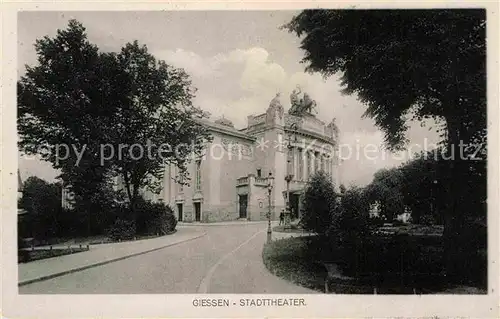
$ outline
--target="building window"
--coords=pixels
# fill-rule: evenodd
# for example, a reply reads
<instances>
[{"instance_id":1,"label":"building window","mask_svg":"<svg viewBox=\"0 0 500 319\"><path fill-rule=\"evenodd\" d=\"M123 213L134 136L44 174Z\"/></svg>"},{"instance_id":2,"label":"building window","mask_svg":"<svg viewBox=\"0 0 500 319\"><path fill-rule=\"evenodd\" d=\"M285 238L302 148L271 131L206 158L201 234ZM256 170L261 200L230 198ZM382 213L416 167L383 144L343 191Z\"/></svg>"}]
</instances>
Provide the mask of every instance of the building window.
<instances>
[{"instance_id":1,"label":"building window","mask_svg":"<svg viewBox=\"0 0 500 319\"><path fill-rule=\"evenodd\" d=\"M299 163L298 168L298 180L303 180L304 164L304 156L303 151L304 150L300 149L298 151L298 159Z\"/></svg>"},{"instance_id":2,"label":"building window","mask_svg":"<svg viewBox=\"0 0 500 319\"><path fill-rule=\"evenodd\" d=\"M201 160L197 160L196 163L196 185L196 190L200 190L201 188Z\"/></svg>"},{"instance_id":3,"label":"building window","mask_svg":"<svg viewBox=\"0 0 500 319\"><path fill-rule=\"evenodd\" d=\"M257 169L257 177L262 177L261 174L262 173L261 169Z\"/></svg>"}]
</instances>

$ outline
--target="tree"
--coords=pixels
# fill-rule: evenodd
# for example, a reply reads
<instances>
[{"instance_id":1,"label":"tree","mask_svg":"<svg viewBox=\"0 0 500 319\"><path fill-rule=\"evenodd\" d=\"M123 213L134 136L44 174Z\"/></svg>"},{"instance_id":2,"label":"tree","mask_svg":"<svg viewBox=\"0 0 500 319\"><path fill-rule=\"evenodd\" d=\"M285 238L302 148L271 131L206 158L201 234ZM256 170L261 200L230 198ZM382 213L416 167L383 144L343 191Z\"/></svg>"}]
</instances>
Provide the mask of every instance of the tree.
<instances>
[{"instance_id":1,"label":"tree","mask_svg":"<svg viewBox=\"0 0 500 319\"><path fill-rule=\"evenodd\" d=\"M360 264L360 259L362 248L366 238L369 233L369 201L366 193L363 189L353 186L342 193L341 203L339 210L340 214L335 226L330 231L330 238L340 244L343 262L345 263L346 269L354 270L358 271Z\"/></svg>"},{"instance_id":2,"label":"tree","mask_svg":"<svg viewBox=\"0 0 500 319\"><path fill-rule=\"evenodd\" d=\"M147 50L136 42L127 45L118 53L101 53L96 46L89 42L83 26L73 19L66 30L58 30L55 38L46 37L37 41L35 46L38 56L38 66L27 68L26 74L18 83L18 127L21 139L19 143L20 149L29 154L38 153L55 168L61 170L61 177L68 185L89 214L95 214L103 193L109 191L112 177L122 176L132 212L141 188L147 185L156 190L164 168L164 164L173 163L181 169L181 175L186 175L185 165L192 153L200 153L207 134L197 120L206 115L192 105L195 90L184 70L175 68L155 59ZM69 152L57 154L57 149Z\"/></svg>"},{"instance_id":3,"label":"tree","mask_svg":"<svg viewBox=\"0 0 500 319\"><path fill-rule=\"evenodd\" d=\"M404 212L404 198L402 192L403 176L401 171L397 168L391 169L381 169L374 174L374 178L371 184L368 185L365 190L368 197L373 202L377 201L380 202L382 214L390 221L394 220L398 215Z\"/></svg>"},{"instance_id":4,"label":"tree","mask_svg":"<svg viewBox=\"0 0 500 319\"><path fill-rule=\"evenodd\" d=\"M348 234L361 238L365 235L367 235L368 229L369 207L369 201L364 189L354 186L352 186L343 193L340 208L339 228L344 235L344 237L349 237Z\"/></svg>"},{"instance_id":5,"label":"tree","mask_svg":"<svg viewBox=\"0 0 500 319\"><path fill-rule=\"evenodd\" d=\"M88 41L84 27L75 20L70 20L67 30L59 30L54 38L45 37L36 41L35 47L38 57L38 66L26 66L26 73L18 82L18 113L19 149L28 154L39 154L42 159L51 163L54 168L61 170L61 177L65 182L86 207L88 214L92 214L96 209L91 200L104 187L108 180L109 164L101 165L99 154L100 146L106 144L109 135L113 134L113 127L109 124L116 114L117 107L126 101L127 96L120 90L125 74L119 70L114 54L100 53L97 47Z\"/></svg>"},{"instance_id":6,"label":"tree","mask_svg":"<svg viewBox=\"0 0 500 319\"><path fill-rule=\"evenodd\" d=\"M329 176L320 170L312 176L306 188L303 201L303 213L300 222L304 229L314 232L321 236L326 236L327 232L331 230L332 224L335 224L338 217L337 206L337 195L333 184Z\"/></svg>"},{"instance_id":7,"label":"tree","mask_svg":"<svg viewBox=\"0 0 500 319\"><path fill-rule=\"evenodd\" d=\"M19 201L19 207L26 211L29 222L28 230L31 236L36 238L43 239L56 236L61 232L62 226L60 220L62 210L61 203L61 193L62 189L60 183L49 183L44 180L34 176L30 176L25 182L23 186L23 195Z\"/></svg>"},{"instance_id":8,"label":"tree","mask_svg":"<svg viewBox=\"0 0 500 319\"><path fill-rule=\"evenodd\" d=\"M120 69L126 76L126 81L120 84L127 97L126 102L119 106L113 122L114 132L108 144L115 153L113 157L109 159L113 172L122 178L131 209L134 213L134 206L140 195L140 190L147 187L154 192L158 192L160 188L160 182L163 176L165 164L174 164L180 169L181 175L186 176L186 164L196 156L200 156L206 141L210 139L208 133L197 120L206 117L200 108L193 106L192 101L195 92L188 75L183 69L177 69L161 61L157 61L148 51L146 46L141 46L135 41L126 45L116 57ZM129 146L121 149L120 145Z\"/></svg>"},{"instance_id":9,"label":"tree","mask_svg":"<svg viewBox=\"0 0 500 319\"><path fill-rule=\"evenodd\" d=\"M413 222L417 224L421 223L422 218L433 221L439 224L443 224L443 213L446 208L446 194L442 185L448 185L447 177L445 173L447 168L447 164L443 157L443 150L439 148L428 152L423 152L420 154L416 154L416 158L409 161L399 168L403 177L403 181L401 184L401 190L404 200L405 205L411 208Z\"/></svg>"},{"instance_id":10,"label":"tree","mask_svg":"<svg viewBox=\"0 0 500 319\"><path fill-rule=\"evenodd\" d=\"M465 216L470 213L462 203L466 197L466 189L460 181L469 170L470 163L457 158L462 144L473 145L486 141L486 15L484 9L446 10L306 10L295 17L284 27L302 37L301 47L305 52L304 62L308 71L322 73L325 77L340 73L345 94L355 94L368 106L365 115L371 117L384 132L386 144L392 149L402 148L406 142L405 135L408 117L412 116L417 120L431 118L444 120L446 126L443 133L447 144L447 153L455 156L447 165L447 207L445 217L445 244L448 276L460 279L467 270L460 267L464 251ZM486 183L486 177L482 176L482 184Z\"/></svg>"}]
</instances>

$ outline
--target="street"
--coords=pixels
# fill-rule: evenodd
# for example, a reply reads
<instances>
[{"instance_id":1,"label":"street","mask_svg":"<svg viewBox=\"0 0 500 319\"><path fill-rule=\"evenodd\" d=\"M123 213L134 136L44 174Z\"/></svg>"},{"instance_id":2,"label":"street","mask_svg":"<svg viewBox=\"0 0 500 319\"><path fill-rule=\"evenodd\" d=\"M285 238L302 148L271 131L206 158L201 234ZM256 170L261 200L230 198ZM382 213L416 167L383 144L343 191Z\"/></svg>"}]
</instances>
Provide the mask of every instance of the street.
<instances>
[{"instance_id":1,"label":"street","mask_svg":"<svg viewBox=\"0 0 500 319\"><path fill-rule=\"evenodd\" d=\"M315 293L307 289L300 287L276 277L267 270L262 262L262 248L266 240L267 225L263 223L248 224L240 223L233 225L210 225L188 226L202 228L207 234L200 238L152 252L47 280L19 287L20 294L141 294L164 293Z\"/></svg>"}]
</instances>

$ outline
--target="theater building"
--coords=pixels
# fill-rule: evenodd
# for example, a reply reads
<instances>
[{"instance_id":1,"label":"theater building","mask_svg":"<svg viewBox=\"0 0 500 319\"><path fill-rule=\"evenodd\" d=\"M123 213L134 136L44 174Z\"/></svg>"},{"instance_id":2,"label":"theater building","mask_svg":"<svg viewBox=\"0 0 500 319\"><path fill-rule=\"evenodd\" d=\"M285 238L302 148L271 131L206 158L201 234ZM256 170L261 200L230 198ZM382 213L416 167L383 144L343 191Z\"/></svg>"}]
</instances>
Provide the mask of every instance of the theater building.
<instances>
[{"instance_id":1,"label":"theater building","mask_svg":"<svg viewBox=\"0 0 500 319\"><path fill-rule=\"evenodd\" d=\"M257 221L266 219L266 215L271 206L272 219L276 219L286 204L287 184L285 178L289 176L289 191L292 217L299 218L301 211L301 199L308 179L315 171L322 170L335 180L338 175L335 147L339 136L333 119L328 125L314 115L316 103L305 94L299 99L299 92L294 91L291 96L291 105L286 114L280 100L279 93L272 101L264 114L247 116L247 127L237 130L229 119L222 118L213 122L206 120L202 122L214 139L207 145L203 155L188 164L189 182L186 186L176 182L178 171L176 167L171 165L165 168L162 191L158 194L144 193L151 200L160 200L174 208L179 221L190 222L209 222L243 220ZM269 198L269 173L274 177L271 195Z\"/></svg>"}]
</instances>

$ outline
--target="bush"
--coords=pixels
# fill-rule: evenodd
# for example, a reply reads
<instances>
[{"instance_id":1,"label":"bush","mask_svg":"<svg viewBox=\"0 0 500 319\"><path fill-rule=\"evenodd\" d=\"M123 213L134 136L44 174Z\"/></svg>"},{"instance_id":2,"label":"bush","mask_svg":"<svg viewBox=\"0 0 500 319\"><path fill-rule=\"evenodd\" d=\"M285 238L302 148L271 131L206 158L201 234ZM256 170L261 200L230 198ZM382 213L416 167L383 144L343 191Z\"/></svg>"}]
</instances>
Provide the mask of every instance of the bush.
<instances>
[{"instance_id":1,"label":"bush","mask_svg":"<svg viewBox=\"0 0 500 319\"><path fill-rule=\"evenodd\" d=\"M393 226L402 226L406 224L402 221L397 219L394 219L392 222Z\"/></svg>"},{"instance_id":2,"label":"bush","mask_svg":"<svg viewBox=\"0 0 500 319\"><path fill-rule=\"evenodd\" d=\"M324 172L320 171L312 176L305 191L303 206L304 212L301 217L300 224L305 230L313 232L319 235L326 235L337 217L337 195L335 191L334 186L331 180Z\"/></svg>"},{"instance_id":3,"label":"bush","mask_svg":"<svg viewBox=\"0 0 500 319\"><path fill-rule=\"evenodd\" d=\"M108 235L111 239L115 241L122 240L129 240L134 238L135 234L135 226L133 221L130 221L121 219L117 219L114 223L108 230Z\"/></svg>"},{"instance_id":4,"label":"bush","mask_svg":"<svg viewBox=\"0 0 500 319\"><path fill-rule=\"evenodd\" d=\"M342 258L347 268L355 269L359 263L359 252L366 236L369 234L370 227L369 214L369 202L362 189L356 187L352 187L344 192L340 206L340 216L337 225L331 229L329 233L330 241L337 244L340 247ZM331 251L337 255L336 258L339 258L338 253L335 249Z\"/></svg>"},{"instance_id":5,"label":"bush","mask_svg":"<svg viewBox=\"0 0 500 319\"><path fill-rule=\"evenodd\" d=\"M343 241L348 241L354 238L362 238L369 233L369 203L362 189L353 187L344 192L340 206L340 210L341 214L339 219L338 232Z\"/></svg>"},{"instance_id":6,"label":"bush","mask_svg":"<svg viewBox=\"0 0 500 319\"><path fill-rule=\"evenodd\" d=\"M74 208L75 214L71 214L73 227L73 232L74 236L83 236L102 235L114 224L117 219L130 219L130 211L128 207L124 205L117 205L115 199L118 194L108 186L104 185L91 194L85 194L85 196L75 195L75 199Z\"/></svg>"},{"instance_id":7,"label":"bush","mask_svg":"<svg viewBox=\"0 0 500 319\"><path fill-rule=\"evenodd\" d=\"M378 227L383 226L385 222L383 218L379 216L377 216L369 219L369 222L371 226Z\"/></svg>"},{"instance_id":8,"label":"bush","mask_svg":"<svg viewBox=\"0 0 500 319\"><path fill-rule=\"evenodd\" d=\"M162 203L158 203L145 200L141 198L136 203L137 229L137 233L141 235L165 235L174 231L177 224L177 220L171 207Z\"/></svg>"},{"instance_id":9,"label":"bush","mask_svg":"<svg viewBox=\"0 0 500 319\"><path fill-rule=\"evenodd\" d=\"M421 224L430 226L435 224L435 219L432 215L426 214L428 215L421 216L420 221Z\"/></svg>"}]
</instances>

